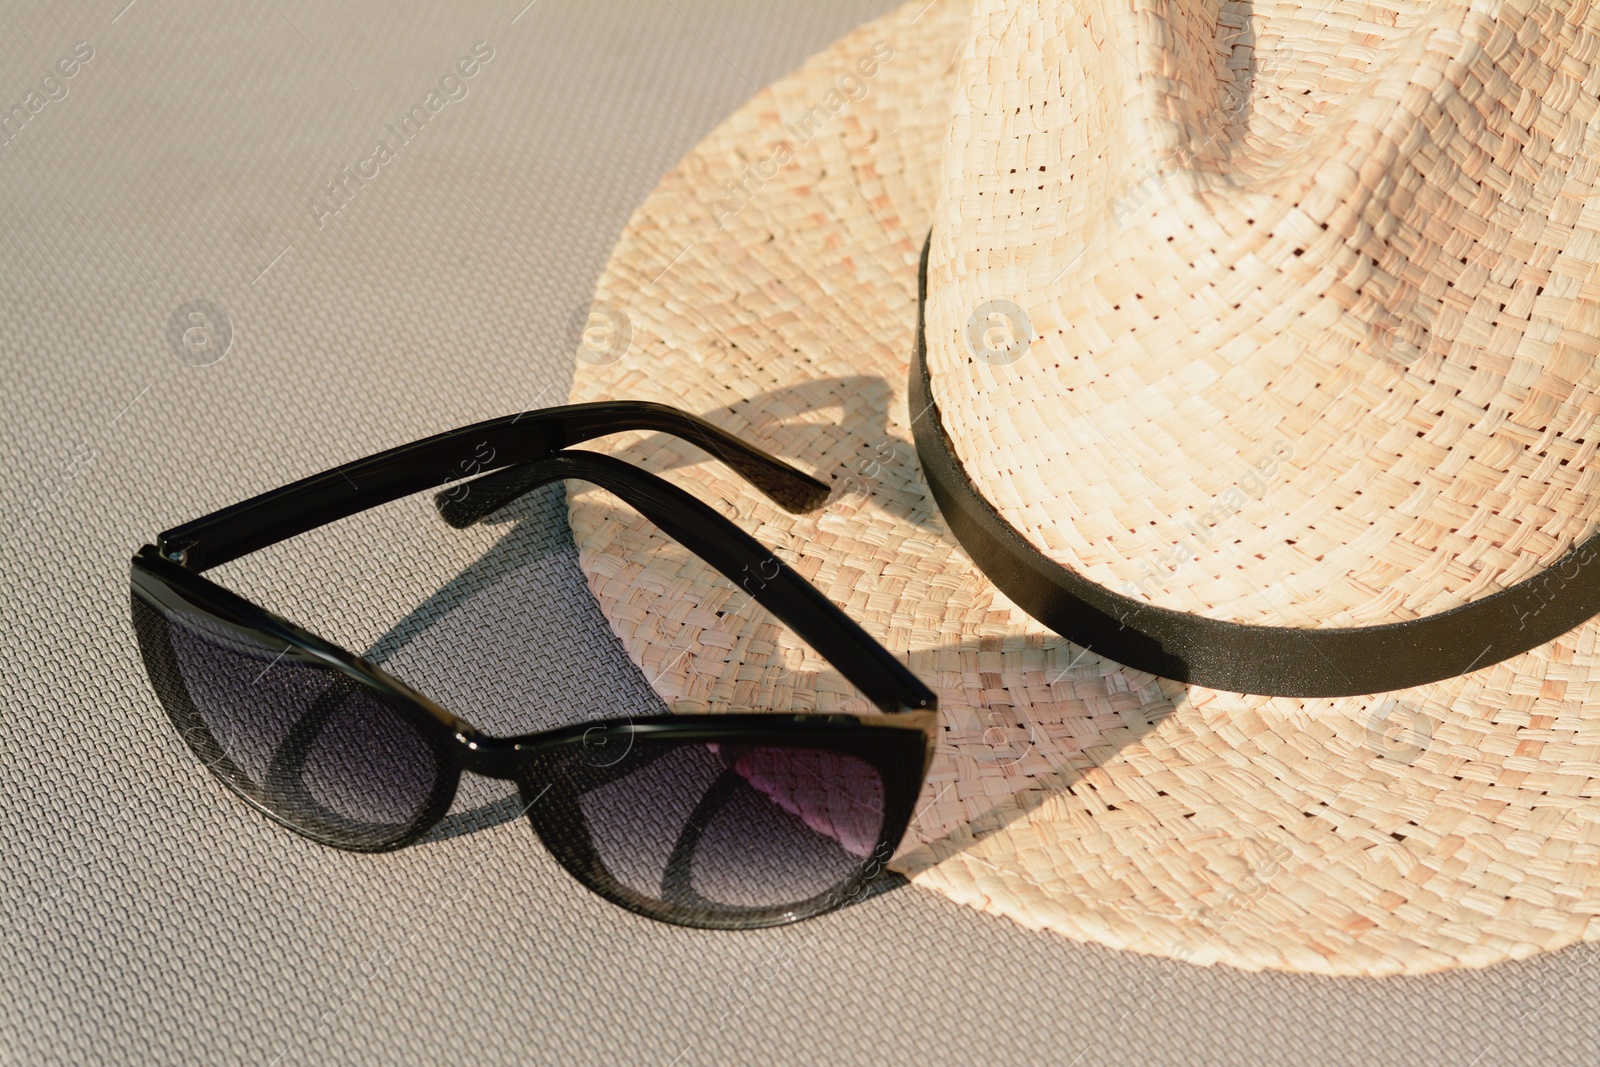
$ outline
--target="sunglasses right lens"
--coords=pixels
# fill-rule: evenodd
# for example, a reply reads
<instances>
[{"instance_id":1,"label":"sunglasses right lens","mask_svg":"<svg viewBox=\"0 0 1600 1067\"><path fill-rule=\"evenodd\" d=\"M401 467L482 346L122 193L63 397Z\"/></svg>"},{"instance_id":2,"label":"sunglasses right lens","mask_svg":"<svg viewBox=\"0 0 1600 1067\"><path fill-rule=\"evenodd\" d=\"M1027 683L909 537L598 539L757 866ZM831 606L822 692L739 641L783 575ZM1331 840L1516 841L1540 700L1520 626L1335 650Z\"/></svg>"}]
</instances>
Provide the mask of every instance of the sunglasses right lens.
<instances>
[{"instance_id":1,"label":"sunglasses right lens","mask_svg":"<svg viewBox=\"0 0 1600 1067\"><path fill-rule=\"evenodd\" d=\"M132 614L149 675L174 724L196 755L226 784L291 827L328 844L361 851L386 848L408 835L430 808L440 776L439 760L418 727L402 712L386 704L382 696L339 671L307 660L281 641L274 647L264 636L197 611L152 603L135 593Z\"/></svg>"},{"instance_id":2,"label":"sunglasses right lens","mask_svg":"<svg viewBox=\"0 0 1600 1067\"><path fill-rule=\"evenodd\" d=\"M842 901L847 890L881 868L882 853L874 859L884 828L886 787L878 767L851 754L814 747L659 740L622 732L607 732L604 744L574 745L560 751L544 769L556 784L551 796L534 802L529 811L541 836L564 863L593 887L653 916L686 925L728 927L765 925L825 910ZM526 786L530 800L539 788Z\"/></svg>"}]
</instances>

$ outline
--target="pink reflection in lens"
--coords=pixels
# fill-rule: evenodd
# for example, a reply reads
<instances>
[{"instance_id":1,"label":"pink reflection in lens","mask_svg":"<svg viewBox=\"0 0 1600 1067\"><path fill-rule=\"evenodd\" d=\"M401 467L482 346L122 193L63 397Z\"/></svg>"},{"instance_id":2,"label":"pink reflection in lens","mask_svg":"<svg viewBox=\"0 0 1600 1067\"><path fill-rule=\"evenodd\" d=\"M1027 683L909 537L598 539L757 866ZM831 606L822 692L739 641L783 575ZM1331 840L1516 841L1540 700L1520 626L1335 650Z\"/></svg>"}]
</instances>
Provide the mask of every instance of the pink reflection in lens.
<instances>
[{"instance_id":1,"label":"pink reflection in lens","mask_svg":"<svg viewBox=\"0 0 1600 1067\"><path fill-rule=\"evenodd\" d=\"M848 852L859 857L869 856L877 842L883 819L883 784L878 770L860 759L835 752L815 749L739 746L734 768L746 781L815 831L836 840ZM719 746L713 742L706 747L719 754Z\"/></svg>"}]
</instances>

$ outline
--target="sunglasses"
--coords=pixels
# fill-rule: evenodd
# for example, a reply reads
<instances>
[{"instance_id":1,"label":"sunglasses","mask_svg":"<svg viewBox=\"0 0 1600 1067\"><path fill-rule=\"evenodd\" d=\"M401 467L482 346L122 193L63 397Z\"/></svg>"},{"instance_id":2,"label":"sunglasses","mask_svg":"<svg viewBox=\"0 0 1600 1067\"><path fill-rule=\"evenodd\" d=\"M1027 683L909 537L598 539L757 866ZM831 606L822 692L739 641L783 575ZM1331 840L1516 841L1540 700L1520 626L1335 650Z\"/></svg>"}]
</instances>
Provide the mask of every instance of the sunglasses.
<instances>
[{"instance_id":1,"label":"sunglasses","mask_svg":"<svg viewBox=\"0 0 1600 1067\"><path fill-rule=\"evenodd\" d=\"M657 403L611 402L567 406L477 423L316 475L166 531L132 558L132 617L149 678L175 728L207 769L248 803L286 827L323 844L354 851L388 851L416 841L448 813L463 770L515 782L534 830L564 868L588 888L629 910L677 925L749 929L787 923L832 910L865 893L904 835L933 751L937 701L933 692L815 588L716 511L659 477L619 460L568 446L632 429L667 433L702 447L788 511L813 510L827 500L828 486L695 416ZM604 720L515 737L489 737L379 668L202 577L201 572L306 531L410 494L448 485L434 500L446 523L464 529L539 486L570 478L612 492L737 584L824 657L880 709L880 713L716 713Z\"/></svg>"}]
</instances>

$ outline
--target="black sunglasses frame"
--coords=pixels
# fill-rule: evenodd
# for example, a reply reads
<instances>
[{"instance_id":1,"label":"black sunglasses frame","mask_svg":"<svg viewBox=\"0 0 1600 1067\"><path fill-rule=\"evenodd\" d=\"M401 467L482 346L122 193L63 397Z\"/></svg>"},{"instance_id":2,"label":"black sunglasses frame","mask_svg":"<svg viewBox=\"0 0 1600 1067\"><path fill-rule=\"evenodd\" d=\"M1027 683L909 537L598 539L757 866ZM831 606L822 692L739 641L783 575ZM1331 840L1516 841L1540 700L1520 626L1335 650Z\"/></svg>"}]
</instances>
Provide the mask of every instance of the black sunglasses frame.
<instances>
[{"instance_id":1,"label":"black sunglasses frame","mask_svg":"<svg viewBox=\"0 0 1600 1067\"><path fill-rule=\"evenodd\" d=\"M662 405L616 402L549 409L468 426L317 475L167 531L132 559L131 576L136 622L141 605L162 614L197 613L266 647L284 646L283 656L335 672L400 713L419 730L440 766L433 792L417 816L389 839L360 845L323 836L286 820L253 795L247 778L222 751L180 681L170 641L149 627L137 627L145 665L173 725L207 767L252 807L305 837L352 851L389 851L417 841L447 814L463 771L517 782L536 832L569 873L597 894L631 911L678 925L742 929L784 924L834 909L858 895L893 852L905 832L934 750L937 699L908 669L800 576L719 513L665 480L615 458L565 447L578 440L641 428L668 432L700 444L790 511L815 508L827 498L827 486L697 417ZM798 634L882 710L878 713L716 713L605 720L512 737L491 737L374 665L202 577L200 571L370 507L439 485L441 466L458 485L439 494L435 505L449 524L465 528L537 486L572 478L608 489L737 584ZM546 790L567 791L553 757L575 745L627 752L636 740L764 745L828 750L861 759L882 775L885 807L878 842L854 878L805 902L717 914L645 897L616 880L570 824L573 803L539 803ZM449 467L464 445L473 447L473 462Z\"/></svg>"}]
</instances>

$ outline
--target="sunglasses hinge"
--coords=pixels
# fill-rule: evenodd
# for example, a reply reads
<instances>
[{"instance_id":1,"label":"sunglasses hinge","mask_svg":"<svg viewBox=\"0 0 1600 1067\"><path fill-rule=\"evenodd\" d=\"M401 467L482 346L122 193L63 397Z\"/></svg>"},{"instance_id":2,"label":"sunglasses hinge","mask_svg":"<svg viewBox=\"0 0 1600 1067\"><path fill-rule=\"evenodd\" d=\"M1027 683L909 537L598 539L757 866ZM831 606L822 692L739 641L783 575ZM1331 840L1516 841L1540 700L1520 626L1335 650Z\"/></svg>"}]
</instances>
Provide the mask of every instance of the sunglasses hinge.
<instances>
[{"instance_id":1,"label":"sunglasses hinge","mask_svg":"<svg viewBox=\"0 0 1600 1067\"><path fill-rule=\"evenodd\" d=\"M178 543L170 543L163 537L157 537L157 550L161 557L186 569L198 570L198 543L193 541Z\"/></svg>"}]
</instances>

